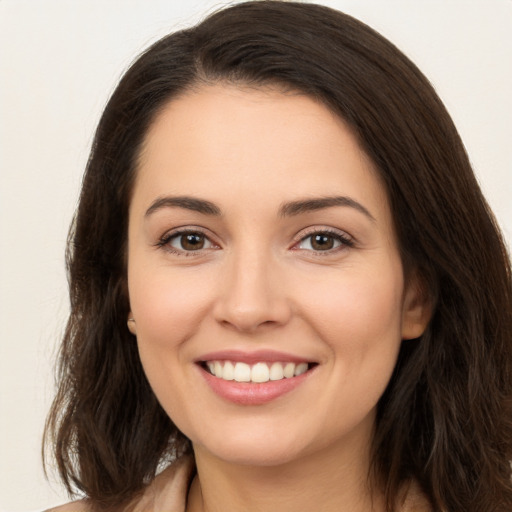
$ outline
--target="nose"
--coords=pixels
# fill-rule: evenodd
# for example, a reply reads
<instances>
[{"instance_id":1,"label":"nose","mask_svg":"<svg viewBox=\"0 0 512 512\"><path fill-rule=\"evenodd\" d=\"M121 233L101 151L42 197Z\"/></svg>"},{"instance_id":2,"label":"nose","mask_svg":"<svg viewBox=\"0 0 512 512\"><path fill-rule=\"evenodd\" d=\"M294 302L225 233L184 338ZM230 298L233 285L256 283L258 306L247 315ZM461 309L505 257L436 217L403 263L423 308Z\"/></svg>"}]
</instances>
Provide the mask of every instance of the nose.
<instances>
[{"instance_id":1,"label":"nose","mask_svg":"<svg viewBox=\"0 0 512 512\"><path fill-rule=\"evenodd\" d=\"M224 270L221 275L214 312L216 320L225 326L241 332L253 333L270 328L284 325L289 321L292 311L290 302L287 298L283 275L280 271L279 266L268 253L259 253L247 251L244 255L233 255L226 261Z\"/></svg>"}]
</instances>

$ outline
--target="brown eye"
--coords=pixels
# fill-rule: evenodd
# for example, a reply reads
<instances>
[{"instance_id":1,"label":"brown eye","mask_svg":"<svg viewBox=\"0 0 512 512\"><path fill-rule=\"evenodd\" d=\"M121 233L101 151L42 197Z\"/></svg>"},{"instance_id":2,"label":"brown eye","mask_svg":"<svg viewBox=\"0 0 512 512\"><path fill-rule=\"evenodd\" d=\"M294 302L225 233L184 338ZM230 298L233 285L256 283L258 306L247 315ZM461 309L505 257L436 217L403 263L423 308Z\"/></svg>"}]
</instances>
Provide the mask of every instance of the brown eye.
<instances>
[{"instance_id":1,"label":"brown eye","mask_svg":"<svg viewBox=\"0 0 512 512\"><path fill-rule=\"evenodd\" d=\"M335 242L333 236L325 234L318 234L311 236L311 247L315 250L321 251L326 250L333 249Z\"/></svg>"},{"instance_id":2,"label":"brown eye","mask_svg":"<svg viewBox=\"0 0 512 512\"><path fill-rule=\"evenodd\" d=\"M181 245L184 250L198 250L203 248L205 243L204 235L194 233L190 234L181 235L180 239Z\"/></svg>"},{"instance_id":3,"label":"brown eye","mask_svg":"<svg viewBox=\"0 0 512 512\"><path fill-rule=\"evenodd\" d=\"M203 233L197 232L185 232L176 234L169 239L167 243L171 247L179 251L187 252L194 251L198 251L204 249L211 248L212 244L209 240Z\"/></svg>"},{"instance_id":4,"label":"brown eye","mask_svg":"<svg viewBox=\"0 0 512 512\"><path fill-rule=\"evenodd\" d=\"M307 236L302 239L297 246L299 249L317 252L325 252L338 249L344 247L352 247L353 243L352 240L342 233L335 233L318 231Z\"/></svg>"}]
</instances>

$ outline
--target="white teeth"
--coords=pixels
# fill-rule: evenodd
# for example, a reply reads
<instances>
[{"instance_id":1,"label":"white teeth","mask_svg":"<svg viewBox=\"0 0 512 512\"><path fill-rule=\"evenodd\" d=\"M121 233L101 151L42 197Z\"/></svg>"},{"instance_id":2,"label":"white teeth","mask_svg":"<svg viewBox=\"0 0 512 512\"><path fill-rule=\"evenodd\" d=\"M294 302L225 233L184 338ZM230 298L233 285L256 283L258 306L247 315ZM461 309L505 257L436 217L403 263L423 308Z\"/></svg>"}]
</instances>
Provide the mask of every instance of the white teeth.
<instances>
[{"instance_id":1,"label":"white teeth","mask_svg":"<svg viewBox=\"0 0 512 512\"><path fill-rule=\"evenodd\" d=\"M290 378L294 376L295 368L295 364L293 363L287 363L284 367L283 371L285 379L286 378Z\"/></svg>"},{"instance_id":2,"label":"white teeth","mask_svg":"<svg viewBox=\"0 0 512 512\"><path fill-rule=\"evenodd\" d=\"M259 383L267 382L269 379L269 369L266 363L257 363L252 367L251 372L251 381Z\"/></svg>"},{"instance_id":3,"label":"white teeth","mask_svg":"<svg viewBox=\"0 0 512 512\"><path fill-rule=\"evenodd\" d=\"M221 379L229 381L263 383L270 381L276 381L301 375L307 371L309 367L308 363L304 362L297 364L291 362L285 363L276 362L272 363L259 362L251 366L251 365L241 362L234 363L230 361L207 361L206 365L211 374Z\"/></svg>"},{"instance_id":4,"label":"white teeth","mask_svg":"<svg viewBox=\"0 0 512 512\"><path fill-rule=\"evenodd\" d=\"M234 380L238 382L251 382L251 367L245 363L237 362L234 367Z\"/></svg>"},{"instance_id":5,"label":"white teeth","mask_svg":"<svg viewBox=\"0 0 512 512\"><path fill-rule=\"evenodd\" d=\"M221 378L223 378L223 366L220 361L215 361L214 366L215 375Z\"/></svg>"},{"instance_id":6,"label":"white teeth","mask_svg":"<svg viewBox=\"0 0 512 512\"><path fill-rule=\"evenodd\" d=\"M224 364L223 370L222 377L225 380L234 380L234 366L230 361L226 361Z\"/></svg>"},{"instance_id":7,"label":"white teeth","mask_svg":"<svg viewBox=\"0 0 512 512\"><path fill-rule=\"evenodd\" d=\"M270 380L280 380L284 378L284 374L283 365L280 363L273 363L270 369L269 376Z\"/></svg>"},{"instance_id":8,"label":"white teeth","mask_svg":"<svg viewBox=\"0 0 512 512\"><path fill-rule=\"evenodd\" d=\"M294 374L296 376L298 376L306 372L308 368L308 364L306 363L301 363L296 366Z\"/></svg>"}]
</instances>

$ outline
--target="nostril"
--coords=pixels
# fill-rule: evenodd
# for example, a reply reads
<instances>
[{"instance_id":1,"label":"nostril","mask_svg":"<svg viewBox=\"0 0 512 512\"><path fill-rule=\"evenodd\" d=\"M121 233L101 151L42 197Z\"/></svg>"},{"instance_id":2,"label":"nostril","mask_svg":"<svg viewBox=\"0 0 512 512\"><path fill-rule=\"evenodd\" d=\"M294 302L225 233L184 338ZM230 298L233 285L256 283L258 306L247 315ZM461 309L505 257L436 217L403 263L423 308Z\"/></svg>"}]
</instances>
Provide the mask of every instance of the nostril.
<instances>
[{"instance_id":1,"label":"nostril","mask_svg":"<svg viewBox=\"0 0 512 512\"><path fill-rule=\"evenodd\" d=\"M224 326L233 328L240 332L253 332L263 328L269 328L285 324L291 316L291 306L275 280L270 280L268 276L259 271L251 271L251 266L245 266L238 272L234 271L235 276L227 276L220 285L213 312L216 320Z\"/></svg>"},{"instance_id":2,"label":"nostril","mask_svg":"<svg viewBox=\"0 0 512 512\"><path fill-rule=\"evenodd\" d=\"M226 319L220 320L221 325L225 327L230 328L238 332L242 332L251 333L260 331L262 329L270 328L280 325L276 320L267 320L261 321L256 318L244 317L240 316L238 317L233 317Z\"/></svg>"}]
</instances>

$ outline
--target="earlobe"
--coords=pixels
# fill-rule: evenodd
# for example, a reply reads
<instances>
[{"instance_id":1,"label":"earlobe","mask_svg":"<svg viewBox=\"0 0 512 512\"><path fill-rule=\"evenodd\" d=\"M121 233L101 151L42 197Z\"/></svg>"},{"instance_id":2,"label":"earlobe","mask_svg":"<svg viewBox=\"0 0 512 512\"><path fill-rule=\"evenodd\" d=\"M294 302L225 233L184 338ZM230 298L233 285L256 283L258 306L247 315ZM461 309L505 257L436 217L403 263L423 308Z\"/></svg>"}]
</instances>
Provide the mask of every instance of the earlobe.
<instances>
[{"instance_id":1,"label":"earlobe","mask_svg":"<svg viewBox=\"0 0 512 512\"><path fill-rule=\"evenodd\" d=\"M407 284L404 296L402 318L402 340L414 339L420 337L425 331L431 318L433 306L426 287L421 281L415 273Z\"/></svg>"},{"instance_id":2,"label":"earlobe","mask_svg":"<svg viewBox=\"0 0 512 512\"><path fill-rule=\"evenodd\" d=\"M130 312L128 316L127 323L128 330L129 330L131 334L136 335L136 325L135 320L133 317L132 313Z\"/></svg>"}]
</instances>

